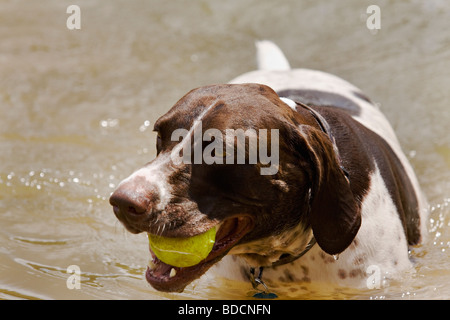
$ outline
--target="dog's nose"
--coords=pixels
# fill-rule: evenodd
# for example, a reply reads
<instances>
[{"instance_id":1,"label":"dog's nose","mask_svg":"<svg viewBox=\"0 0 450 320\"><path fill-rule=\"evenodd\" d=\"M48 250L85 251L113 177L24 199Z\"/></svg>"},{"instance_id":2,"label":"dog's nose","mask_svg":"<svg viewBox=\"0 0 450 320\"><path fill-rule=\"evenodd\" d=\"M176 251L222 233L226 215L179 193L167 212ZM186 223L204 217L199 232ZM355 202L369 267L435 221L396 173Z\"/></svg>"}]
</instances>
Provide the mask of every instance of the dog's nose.
<instances>
[{"instance_id":1,"label":"dog's nose","mask_svg":"<svg viewBox=\"0 0 450 320\"><path fill-rule=\"evenodd\" d=\"M153 198L153 193L148 191L146 192L132 183L126 183L126 184L119 186L110 197L109 201L113 208L114 213L116 216L130 232L137 233L144 231L145 227L151 213Z\"/></svg>"},{"instance_id":2,"label":"dog's nose","mask_svg":"<svg viewBox=\"0 0 450 320\"><path fill-rule=\"evenodd\" d=\"M110 200L110 204L116 209L120 210L121 213L129 215L140 215L146 213L149 206L149 199L146 198L141 194L136 193L135 191L123 188L119 188L111 195Z\"/></svg>"}]
</instances>

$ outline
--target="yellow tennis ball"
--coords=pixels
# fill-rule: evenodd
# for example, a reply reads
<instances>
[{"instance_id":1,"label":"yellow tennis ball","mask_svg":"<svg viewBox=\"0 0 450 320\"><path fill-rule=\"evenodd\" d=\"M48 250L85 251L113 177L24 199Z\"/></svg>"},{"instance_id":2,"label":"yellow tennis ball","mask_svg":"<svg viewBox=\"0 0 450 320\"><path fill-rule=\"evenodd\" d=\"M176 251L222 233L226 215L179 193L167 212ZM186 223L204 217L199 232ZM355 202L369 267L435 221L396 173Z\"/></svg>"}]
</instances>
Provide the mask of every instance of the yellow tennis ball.
<instances>
[{"instance_id":1,"label":"yellow tennis ball","mask_svg":"<svg viewBox=\"0 0 450 320\"><path fill-rule=\"evenodd\" d=\"M172 238L159 236L151 234L148 234L150 248L159 260L169 265L177 267L189 267L197 264L206 258L211 251L215 242L216 228L214 227L203 233L189 238Z\"/></svg>"}]
</instances>

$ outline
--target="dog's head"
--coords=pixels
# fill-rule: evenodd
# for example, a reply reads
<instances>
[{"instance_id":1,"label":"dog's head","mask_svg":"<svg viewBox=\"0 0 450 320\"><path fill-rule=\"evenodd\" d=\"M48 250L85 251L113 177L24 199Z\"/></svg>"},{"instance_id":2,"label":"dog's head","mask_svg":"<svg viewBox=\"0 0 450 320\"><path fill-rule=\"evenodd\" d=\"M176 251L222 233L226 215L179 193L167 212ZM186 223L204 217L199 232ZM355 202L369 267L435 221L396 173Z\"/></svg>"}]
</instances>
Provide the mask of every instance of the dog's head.
<instances>
[{"instance_id":1,"label":"dog's head","mask_svg":"<svg viewBox=\"0 0 450 320\"><path fill-rule=\"evenodd\" d=\"M216 241L210 254L200 264L183 268L169 266L155 258L152 268L147 269L146 278L154 288L164 291L180 291L228 253L243 255L252 265L267 266L278 260L282 254L295 254L303 251L313 235L322 249L329 254L339 253L349 245L357 233L360 223L359 210L348 183L340 168L332 143L308 112L297 112L283 102L273 90L266 86L254 84L237 85L215 85L192 90L155 123L154 129L157 133L157 157L120 183L110 199L115 215L131 233L145 232L170 237L190 237L204 232L213 227L217 228Z\"/></svg>"}]
</instances>

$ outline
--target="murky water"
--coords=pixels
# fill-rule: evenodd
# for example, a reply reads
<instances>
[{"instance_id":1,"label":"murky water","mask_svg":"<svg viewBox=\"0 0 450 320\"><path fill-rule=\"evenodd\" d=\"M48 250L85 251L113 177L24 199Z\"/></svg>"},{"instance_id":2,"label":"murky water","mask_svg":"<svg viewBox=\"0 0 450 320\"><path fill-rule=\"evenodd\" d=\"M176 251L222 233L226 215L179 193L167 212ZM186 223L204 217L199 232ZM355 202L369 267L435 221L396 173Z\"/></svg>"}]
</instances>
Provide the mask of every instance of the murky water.
<instances>
[{"instance_id":1,"label":"murky water","mask_svg":"<svg viewBox=\"0 0 450 320\"><path fill-rule=\"evenodd\" d=\"M146 236L128 234L114 216L107 199L119 181L155 156L155 135L151 130L155 121L189 90L202 85L225 82L255 67L254 40L273 39L284 51L293 66L324 70L338 75L357 85L379 104L392 123L429 199L431 210L428 241L412 250L416 261L415 271L379 289L356 290L310 286L309 290L286 298L315 299L450 299L450 109L450 4L446 1L377 1L381 9L381 30L370 30L366 26L368 1L262 1L258 0L202 1L125 0L121 1L80 0L70 1L43 0L39 1L0 0L0 299L148 299L185 298L246 299L251 293L250 284L233 282L222 279L206 279L189 286L183 294L160 294L148 286L143 276L149 256ZM81 8L81 30L68 30L66 8L75 2ZM77 264L81 271L81 289L67 289L67 267Z\"/></svg>"}]
</instances>

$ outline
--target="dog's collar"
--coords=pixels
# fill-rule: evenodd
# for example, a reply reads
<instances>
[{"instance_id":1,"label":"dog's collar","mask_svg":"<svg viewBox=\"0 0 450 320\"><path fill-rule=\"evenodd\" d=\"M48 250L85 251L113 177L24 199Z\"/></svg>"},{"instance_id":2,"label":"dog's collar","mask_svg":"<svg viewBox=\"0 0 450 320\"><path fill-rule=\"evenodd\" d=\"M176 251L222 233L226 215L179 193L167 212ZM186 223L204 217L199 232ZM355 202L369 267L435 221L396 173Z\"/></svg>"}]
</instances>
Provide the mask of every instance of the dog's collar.
<instances>
[{"instance_id":1,"label":"dog's collar","mask_svg":"<svg viewBox=\"0 0 450 320\"><path fill-rule=\"evenodd\" d=\"M250 281L254 289L260 291L253 296L259 298L263 298L270 299L278 297L275 293L270 292L267 286L262 279L262 274L265 267L259 267L259 274L255 277L255 268L251 267L250 270ZM267 267L275 267L289 263L294 261L298 259L308 252L316 243L316 238L315 240L314 235L305 248L300 254L296 255L285 254L281 256L279 260L276 261ZM260 285L263 286L263 290L259 288Z\"/></svg>"},{"instance_id":2,"label":"dog's collar","mask_svg":"<svg viewBox=\"0 0 450 320\"><path fill-rule=\"evenodd\" d=\"M312 238L303 251L297 255L285 254L281 255L279 260L275 261L270 267L274 267L286 264L294 261L298 259L304 255L316 244L316 240L313 235L313 237Z\"/></svg>"},{"instance_id":3,"label":"dog's collar","mask_svg":"<svg viewBox=\"0 0 450 320\"><path fill-rule=\"evenodd\" d=\"M331 142L338 161L339 163L340 168L342 171L348 183L349 181L349 173L342 164L341 158L339 152L334 135L332 134L330 125L328 123L322 115L313 109L309 106L303 103L297 101L293 101L299 106L300 106L309 111L314 118L318 124L322 132L324 132L329 138Z\"/></svg>"}]
</instances>

